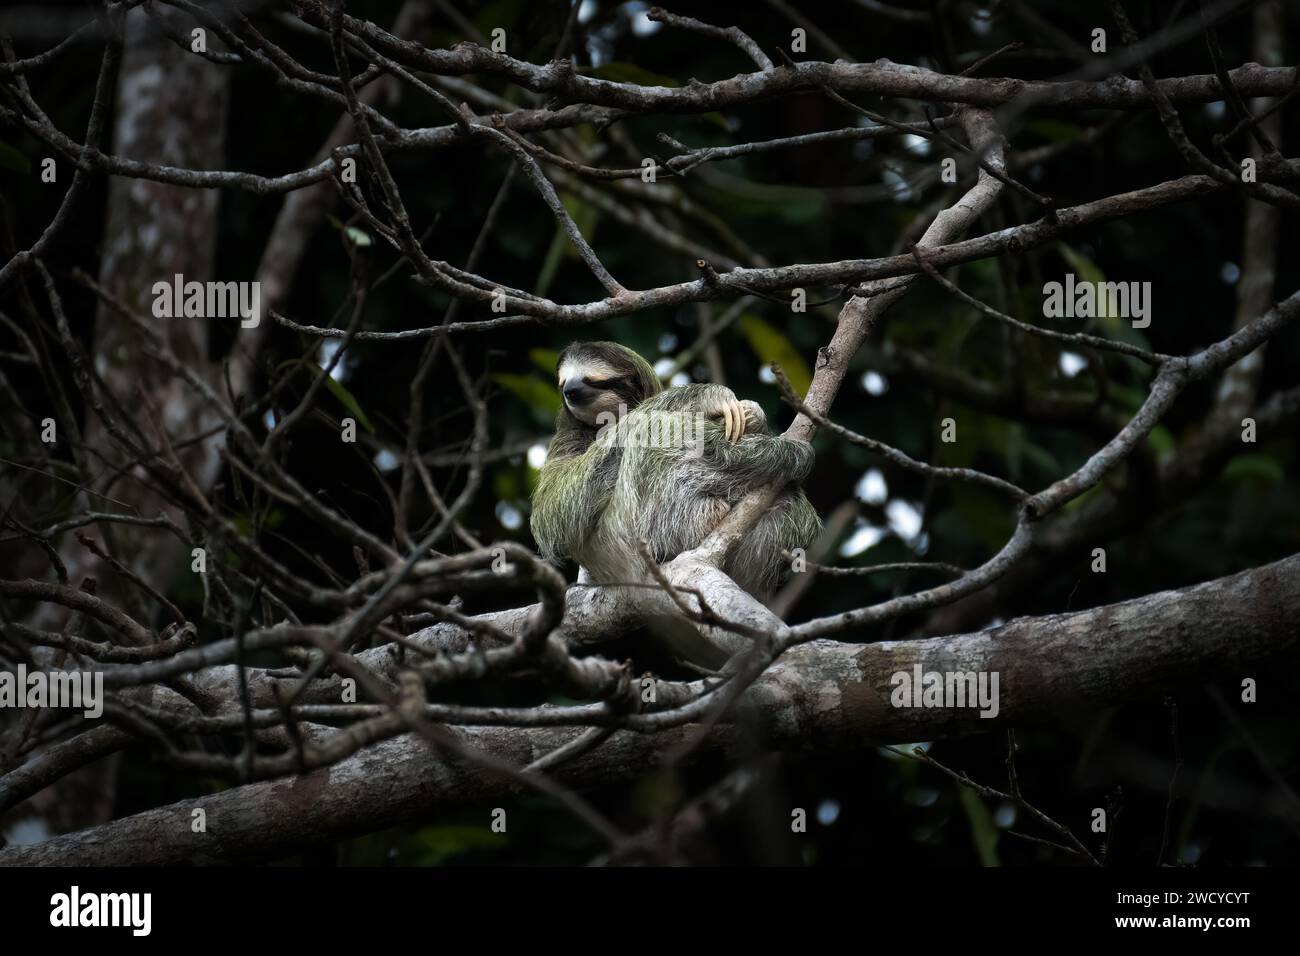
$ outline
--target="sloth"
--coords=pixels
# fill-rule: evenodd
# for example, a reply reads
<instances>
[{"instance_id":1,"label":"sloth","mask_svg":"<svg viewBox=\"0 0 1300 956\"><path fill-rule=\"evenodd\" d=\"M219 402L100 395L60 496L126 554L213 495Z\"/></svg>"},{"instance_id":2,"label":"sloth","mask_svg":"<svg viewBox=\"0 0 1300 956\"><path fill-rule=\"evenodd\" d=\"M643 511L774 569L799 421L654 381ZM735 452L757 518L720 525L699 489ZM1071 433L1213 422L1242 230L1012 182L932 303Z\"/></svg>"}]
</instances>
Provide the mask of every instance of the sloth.
<instances>
[{"instance_id":1,"label":"sloth","mask_svg":"<svg viewBox=\"0 0 1300 956\"><path fill-rule=\"evenodd\" d=\"M556 369L563 402L552 441L533 496L531 528L543 556L550 561L576 560L592 583L644 581L647 575L638 542L644 538L656 564L700 545L737 502L755 488L779 482L782 487L772 506L730 554L720 568L747 591L762 600L780 584L790 568L784 552L808 547L820 531L820 519L800 487L812 468L814 455L809 443L771 435L761 408L752 401L740 402L728 387L693 383L663 390L652 367L635 352L614 342L573 343L560 354Z\"/></svg>"}]
</instances>

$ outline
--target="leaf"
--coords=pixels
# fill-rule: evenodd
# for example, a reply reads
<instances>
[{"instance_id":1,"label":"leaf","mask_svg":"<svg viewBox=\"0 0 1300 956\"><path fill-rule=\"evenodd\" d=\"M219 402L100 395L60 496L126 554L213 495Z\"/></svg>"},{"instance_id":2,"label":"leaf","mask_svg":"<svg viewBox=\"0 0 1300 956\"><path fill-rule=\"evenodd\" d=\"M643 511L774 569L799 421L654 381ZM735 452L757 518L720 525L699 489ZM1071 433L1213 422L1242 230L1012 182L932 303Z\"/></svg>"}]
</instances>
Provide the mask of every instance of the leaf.
<instances>
[{"instance_id":1,"label":"leaf","mask_svg":"<svg viewBox=\"0 0 1300 956\"><path fill-rule=\"evenodd\" d=\"M1056 247L1059 253L1065 260L1079 281L1093 284L1095 292L1099 292L1100 283L1105 282L1105 274L1093 261L1072 247L1062 242L1057 242ZM1120 324L1117 316L1109 314L1107 297L1098 295L1096 305L1096 317L1109 329L1117 328Z\"/></svg>"},{"instance_id":2,"label":"leaf","mask_svg":"<svg viewBox=\"0 0 1300 956\"><path fill-rule=\"evenodd\" d=\"M811 383L811 373L806 363L795 347L783 333L774 326L755 316L746 314L739 319L739 326L755 354L764 364L775 363L781 367L797 395L805 395Z\"/></svg>"},{"instance_id":3,"label":"leaf","mask_svg":"<svg viewBox=\"0 0 1300 956\"><path fill-rule=\"evenodd\" d=\"M634 64L618 61L606 63L587 72L592 77L609 81L640 86L677 88L681 86L680 81L668 76L654 73ZM714 111L701 114L696 118L707 122L718 127L725 132L731 132L731 127L727 120L721 113Z\"/></svg>"},{"instance_id":4,"label":"leaf","mask_svg":"<svg viewBox=\"0 0 1300 956\"><path fill-rule=\"evenodd\" d=\"M326 376L325 384L332 393L368 432L374 435L375 429L352 393L343 385L331 376ZM321 371L321 367L309 361L295 358L280 362L274 370L277 375L287 368L294 367L312 377Z\"/></svg>"},{"instance_id":5,"label":"leaf","mask_svg":"<svg viewBox=\"0 0 1300 956\"><path fill-rule=\"evenodd\" d=\"M936 452L940 464L951 467L973 467L981 455L1001 457L1013 475L1018 473L1020 448L1014 443L1011 424L1003 418L972 411L962 411L958 417L958 442L941 442Z\"/></svg>"},{"instance_id":6,"label":"leaf","mask_svg":"<svg viewBox=\"0 0 1300 956\"><path fill-rule=\"evenodd\" d=\"M791 226L808 225L818 220L826 214L827 206L824 196L820 194L808 193L804 198L781 201L774 211L781 221Z\"/></svg>"},{"instance_id":7,"label":"leaf","mask_svg":"<svg viewBox=\"0 0 1300 956\"><path fill-rule=\"evenodd\" d=\"M987 807L979 796L969 787L958 785L960 801L970 824L972 837L981 865L985 867L1000 867L997 851L999 835Z\"/></svg>"},{"instance_id":8,"label":"leaf","mask_svg":"<svg viewBox=\"0 0 1300 956\"><path fill-rule=\"evenodd\" d=\"M561 262L564 257L564 252L568 241L561 229L557 226L551 242L544 259L533 291L535 295L545 297Z\"/></svg>"},{"instance_id":9,"label":"leaf","mask_svg":"<svg viewBox=\"0 0 1300 956\"><path fill-rule=\"evenodd\" d=\"M582 236L591 244L594 240L594 235L599 215L599 210L588 202L574 195L564 194L561 199L563 205L569 213ZM565 249L569 257L575 259L579 258L577 250L568 242L566 237Z\"/></svg>"},{"instance_id":10,"label":"leaf","mask_svg":"<svg viewBox=\"0 0 1300 956\"><path fill-rule=\"evenodd\" d=\"M553 238L539 273L534 293L540 296L546 296L559 266L564 258L579 259L577 251L561 227L557 224ZM589 244L594 240L594 234L599 212L594 206L575 196L564 194L560 199L573 220L579 231Z\"/></svg>"},{"instance_id":11,"label":"leaf","mask_svg":"<svg viewBox=\"0 0 1300 956\"><path fill-rule=\"evenodd\" d=\"M1062 242L1057 242L1056 247L1058 252L1076 274L1079 279L1084 281L1100 283L1105 281L1105 275L1094 262L1070 246Z\"/></svg>"},{"instance_id":12,"label":"leaf","mask_svg":"<svg viewBox=\"0 0 1300 956\"><path fill-rule=\"evenodd\" d=\"M30 174L31 164L26 155L19 150L0 139L0 168L24 175Z\"/></svg>"},{"instance_id":13,"label":"leaf","mask_svg":"<svg viewBox=\"0 0 1300 956\"><path fill-rule=\"evenodd\" d=\"M331 376L326 376L324 382L331 392L369 433L374 434L375 430L372 424L360 406L356 398L347 388Z\"/></svg>"},{"instance_id":14,"label":"leaf","mask_svg":"<svg viewBox=\"0 0 1300 956\"><path fill-rule=\"evenodd\" d=\"M966 484L954 485L952 492L952 507L945 509L936 517L931 530L936 539L946 540L950 537L996 550L1004 544L1014 530L1015 518L1002 506L1005 499L999 499L993 491Z\"/></svg>"},{"instance_id":15,"label":"leaf","mask_svg":"<svg viewBox=\"0 0 1300 956\"><path fill-rule=\"evenodd\" d=\"M1143 332L1133 327L1131 320L1109 310L1110 296L1103 294L1100 285L1094 285L1096 315L1107 333L1114 339L1145 349L1150 349L1149 341ZM1056 249L1077 276L1076 288L1082 282L1100 284L1106 282L1105 275L1097 265L1081 253L1066 244L1057 242ZM1138 360L1129 358L1130 363ZM1127 296L1121 302L1128 302Z\"/></svg>"},{"instance_id":16,"label":"leaf","mask_svg":"<svg viewBox=\"0 0 1300 956\"><path fill-rule=\"evenodd\" d=\"M496 469L493 478L493 491L498 502L513 502L520 498L521 487L518 472L514 469Z\"/></svg>"},{"instance_id":17,"label":"leaf","mask_svg":"<svg viewBox=\"0 0 1300 956\"><path fill-rule=\"evenodd\" d=\"M963 314L952 321L944 323L940 330L928 337L935 345L936 350L942 358L951 362L958 360L964 343L979 323L978 317L968 314Z\"/></svg>"},{"instance_id":18,"label":"leaf","mask_svg":"<svg viewBox=\"0 0 1300 956\"><path fill-rule=\"evenodd\" d=\"M1067 244L1058 242L1056 247L1080 282L1092 284L1095 292L1105 280L1105 275L1094 262ZM1109 326L1114 324L1114 318L1108 314L1106 298L1099 296L1096 305L1096 317Z\"/></svg>"},{"instance_id":19,"label":"leaf","mask_svg":"<svg viewBox=\"0 0 1300 956\"><path fill-rule=\"evenodd\" d=\"M529 358L536 367L549 376L555 373L559 357L559 350L539 348L529 349Z\"/></svg>"},{"instance_id":20,"label":"leaf","mask_svg":"<svg viewBox=\"0 0 1300 956\"><path fill-rule=\"evenodd\" d=\"M703 114L699 114L697 118L708 122L718 127L725 132L731 132L731 127L724 115L715 111L711 111Z\"/></svg>"},{"instance_id":21,"label":"leaf","mask_svg":"<svg viewBox=\"0 0 1300 956\"><path fill-rule=\"evenodd\" d=\"M523 0L494 0L482 6L479 13L474 19L474 24L480 32L490 39L491 30L498 27L507 28L515 26L523 6ZM507 52L514 52L510 47L509 31L507 34Z\"/></svg>"},{"instance_id":22,"label":"leaf","mask_svg":"<svg viewBox=\"0 0 1300 956\"><path fill-rule=\"evenodd\" d=\"M326 220L335 229L343 232L347 240L357 247L365 247L372 245L372 240L369 234L357 227L345 225L336 215L326 213Z\"/></svg>"},{"instance_id":23,"label":"leaf","mask_svg":"<svg viewBox=\"0 0 1300 956\"><path fill-rule=\"evenodd\" d=\"M682 782L678 774L670 770L658 769L641 778L634 787L629 799L633 808L645 817L652 817L677 805L683 798Z\"/></svg>"},{"instance_id":24,"label":"leaf","mask_svg":"<svg viewBox=\"0 0 1300 956\"><path fill-rule=\"evenodd\" d=\"M1023 426L1015 423L1008 423L1005 432L1004 452L1006 465L1009 476L1014 480L1018 480L1021 476L1022 463L1026 441Z\"/></svg>"},{"instance_id":25,"label":"leaf","mask_svg":"<svg viewBox=\"0 0 1300 956\"><path fill-rule=\"evenodd\" d=\"M1026 441L1023 447L1023 454L1026 461L1044 474L1050 476L1058 476L1062 474L1063 468L1056 456L1046 449L1030 441Z\"/></svg>"},{"instance_id":26,"label":"leaf","mask_svg":"<svg viewBox=\"0 0 1300 956\"><path fill-rule=\"evenodd\" d=\"M1248 480L1269 484L1275 484L1284 480L1284 470L1282 464L1271 456L1264 454L1247 454L1235 457L1229 462L1223 473L1223 480L1229 482Z\"/></svg>"},{"instance_id":27,"label":"leaf","mask_svg":"<svg viewBox=\"0 0 1300 956\"><path fill-rule=\"evenodd\" d=\"M558 390L553 386L533 376L505 373L496 373L491 376L492 380L532 408L552 415L558 412L561 406L561 400Z\"/></svg>"},{"instance_id":28,"label":"leaf","mask_svg":"<svg viewBox=\"0 0 1300 956\"><path fill-rule=\"evenodd\" d=\"M1050 119L1040 119L1027 123L1028 129L1045 139L1052 142L1067 142L1075 140L1082 136L1082 131L1076 124Z\"/></svg>"},{"instance_id":29,"label":"leaf","mask_svg":"<svg viewBox=\"0 0 1300 956\"><path fill-rule=\"evenodd\" d=\"M589 244L595 240L595 224L601 215L601 211L579 196L568 193L561 193L560 201L573 219L573 224ZM564 254L570 259L578 259L577 251L564 233L560 231L560 237L564 244ZM559 224L554 227L559 231Z\"/></svg>"},{"instance_id":30,"label":"leaf","mask_svg":"<svg viewBox=\"0 0 1300 956\"><path fill-rule=\"evenodd\" d=\"M1133 387L1111 384L1107 391L1108 398L1115 402L1122 410L1127 412L1131 415L1137 412L1144 403L1147 397L1146 393Z\"/></svg>"},{"instance_id":31,"label":"leaf","mask_svg":"<svg viewBox=\"0 0 1300 956\"><path fill-rule=\"evenodd\" d=\"M413 835L413 841L419 848L416 864L427 866L439 865L451 858L475 850L496 850L505 848L509 843L505 834L493 832L483 826L431 826L422 828Z\"/></svg>"},{"instance_id":32,"label":"leaf","mask_svg":"<svg viewBox=\"0 0 1300 956\"><path fill-rule=\"evenodd\" d=\"M590 75L596 78L613 82L643 86L658 86L676 88L681 86L680 82L672 78L654 73L634 64L618 61L613 61L601 65L590 71Z\"/></svg>"},{"instance_id":33,"label":"leaf","mask_svg":"<svg viewBox=\"0 0 1300 956\"><path fill-rule=\"evenodd\" d=\"M1130 416L1136 413L1145 403L1149 394L1135 387L1112 384L1107 391L1107 398ZM1171 434L1166 430L1165 435L1155 437L1151 446L1162 452L1166 447L1171 451L1174 443ZM1153 439L1154 431L1152 436L1148 436L1149 441Z\"/></svg>"},{"instance_id":34,"label":"leaf","mask_svg":"<svg viewBox=\"0 0 1300 956\"><path fill-rule=\"evenodd\" d=\"M965 263L959 266L964 288L968 288L967 279L971 285L977 285L992 290L999 282L999 270L997 262L993 258Z\"/></svg>"},{"instance_id":35,"label":"leaf","mask_svg":"<svg viewBox=\"0 0 1300 956\"><path fill-rule=\"evenodd\" d=\"M1145 440L1158 457L1164 457L1173 453L1176 444L1172 433L1165 425L1155 425Z\"/></svg>"},{"instance_id":36,"label":"leaf","mask_svg":"<svg viewBox=\"0 0 1300 956\"><path fill-rule=\"evenodd\" d=\"M1099 494L1104 482L1088 489L1078 496L1070 500L1064 505L1063 510L1068 513L1076 511L1085 506L1095 495Z\"/></svg>"}]
</instances>

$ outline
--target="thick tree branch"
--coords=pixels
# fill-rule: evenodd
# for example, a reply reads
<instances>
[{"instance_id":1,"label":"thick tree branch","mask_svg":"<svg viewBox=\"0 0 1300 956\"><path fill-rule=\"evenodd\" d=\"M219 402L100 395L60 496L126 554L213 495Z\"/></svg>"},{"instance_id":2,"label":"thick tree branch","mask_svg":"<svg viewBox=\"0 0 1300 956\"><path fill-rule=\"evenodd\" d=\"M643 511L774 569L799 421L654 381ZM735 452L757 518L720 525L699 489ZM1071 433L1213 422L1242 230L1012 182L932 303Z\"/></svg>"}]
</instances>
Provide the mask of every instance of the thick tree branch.
<instances>
[{"instance_id":1,"label":"thick tree branch","mask_svg":"<svg viewBox=\"0 0 1300 956\"><path fill-rule=\"evenodd\" d=\"M817 641L790 650L741 696L735 717L753 724L771 747L861 750L863 745L934 739L1044 721L1078 708L1094 709L1215 677L1233 679L1257 675L1263 661L1300 648L1300 556L1180 590L1160 592L1123 603L1075 613L1014 620L991 630L934 639L854 645ZM519 790L488 771L447 760L418 735L390 738L333 766L293 779L252 784L151 810L112 823L31 846L0 850L0 865L145 865L263 860L309 845L427 818L439 809L489 801L505 806ZM890 704L892 674L919 666L925 671L999 672L1001 696L997 717L981 718L977 709L897 708ZM618 731L598 751L582 754L555 772L570 787L601 785L642 770L692 731L681 727L654 736ZM582 729L470 727L452 731L464 745L523 766L570 742ZM735 726L721 723L703 741L704 752L724 750L737 739ZM206 810L207 832L192 832L191 810Z\"/></svg>"}]
</instances>

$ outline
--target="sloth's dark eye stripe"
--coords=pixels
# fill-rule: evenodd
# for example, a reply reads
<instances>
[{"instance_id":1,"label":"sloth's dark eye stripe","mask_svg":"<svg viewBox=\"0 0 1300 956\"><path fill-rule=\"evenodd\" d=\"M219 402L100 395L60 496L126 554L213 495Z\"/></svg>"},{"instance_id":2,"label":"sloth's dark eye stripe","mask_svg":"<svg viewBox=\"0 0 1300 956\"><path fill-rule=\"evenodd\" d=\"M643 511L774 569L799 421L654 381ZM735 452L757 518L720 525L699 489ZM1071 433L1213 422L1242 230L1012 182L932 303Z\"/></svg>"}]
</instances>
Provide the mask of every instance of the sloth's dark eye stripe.
<instances>
[{"instance_id":1,"label":"sloth's dark eye stripe","mask_svg":"<svg viewBox=\"0 0 1300 956\"><path fill-rule=\"evenodd\" d=\"M629 381L626 377L619 377L597 378L589 376L584 376L582 380L586 384L595 388L615 390L628 387Z\"/></svg>"},{"instance_id":2,"label":"sloth's dark eye stripe","mask_svg":"<svg viewBox=\"0 0 1300 956\"><path fill-rule=\"evenodd\" d=\"M641 398L638 387L634 382L629 379L620 379L611 385L610 389L623 401L630 407L635 407L639 402Z\"/></svg>"}]
</instances>

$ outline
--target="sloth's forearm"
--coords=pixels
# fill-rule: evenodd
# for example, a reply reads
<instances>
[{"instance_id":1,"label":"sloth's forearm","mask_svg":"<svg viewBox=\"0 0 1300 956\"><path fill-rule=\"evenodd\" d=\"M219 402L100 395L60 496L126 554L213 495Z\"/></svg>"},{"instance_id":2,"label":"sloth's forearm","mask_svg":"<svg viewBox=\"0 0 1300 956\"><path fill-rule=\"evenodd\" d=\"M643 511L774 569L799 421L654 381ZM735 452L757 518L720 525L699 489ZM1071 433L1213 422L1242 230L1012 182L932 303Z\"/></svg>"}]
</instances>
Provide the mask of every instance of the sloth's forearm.
<instances>
[{"instance_id":1,"label":"sloth's forearm","mask_svg":"<svg viewBox=\"0 0 1300 956\"><path fill-rule=\"evenodd\" d=\"M552 560L572 556L585 532L590 511L590 491L587 479L591 470L590 456L586 454L567 460L550 460L543 469L533 496L532 531L544 557Z\"/></svg>"},{"instance_id":2,"label":"sloth's forearm","mask_svg":"<svg viewBox=\"0 0 1300 956\"><path fill-rule=\"evenodd\" d=\"M774 482L801 483L811 472L815 457L812 447L808 443L776 436L754 435L742 439L738 444L721 447L723 473L731 484L750 488Z\"/></svg>"}]
</instances>

